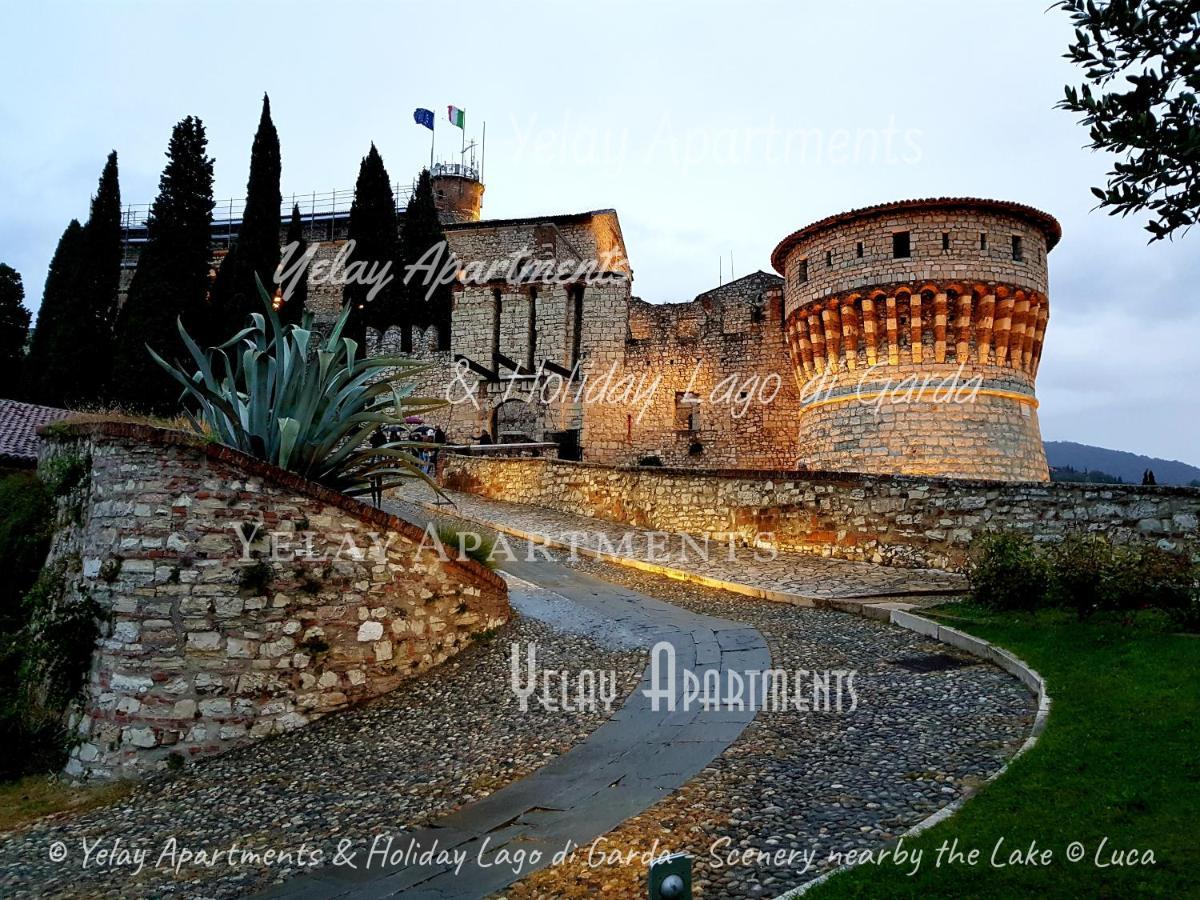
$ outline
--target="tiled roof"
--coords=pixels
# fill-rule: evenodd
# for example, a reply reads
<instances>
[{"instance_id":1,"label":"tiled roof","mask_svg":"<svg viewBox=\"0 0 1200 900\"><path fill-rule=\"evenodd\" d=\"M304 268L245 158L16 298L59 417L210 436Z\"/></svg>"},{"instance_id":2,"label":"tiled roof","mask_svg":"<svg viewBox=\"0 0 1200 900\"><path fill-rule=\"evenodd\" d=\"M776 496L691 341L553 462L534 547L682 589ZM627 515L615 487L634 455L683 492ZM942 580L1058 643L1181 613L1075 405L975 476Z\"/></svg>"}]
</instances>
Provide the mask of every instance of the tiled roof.
<instances>
[{"instance_id":1,"label":"tiled roof","mask_svg":"<svg viewBox=\"0 0 1200 900\"><path fill-rule=\"evenodd\" d=\"M70 410L24 403L12 400L0 400L0 462L30 464L36 462L40 441L36 431L39 426L62 419L72 414Z\"/></svg>"},{"instance_id":2,"label":"tiled roof","mask_svg":"<svg viewBox=\"0 0 1200 900\"><path fill-rule=\"evenodd\" d=\"M1047 250L1052 249L1061 238L1061 226L1054 217L1033 207L1015 202L966 197L940 197L889 202L851 210L823 218L793 233L780 242L773 252L771 258L772 264L777 271L782 272L785 259L789 251L799 243L823 231L857 220L866 219L896 211L920 209L936 210L969 209L1006 213L1024 219L1044 232L1047 242Z\"/></svg>"}]
</instances>

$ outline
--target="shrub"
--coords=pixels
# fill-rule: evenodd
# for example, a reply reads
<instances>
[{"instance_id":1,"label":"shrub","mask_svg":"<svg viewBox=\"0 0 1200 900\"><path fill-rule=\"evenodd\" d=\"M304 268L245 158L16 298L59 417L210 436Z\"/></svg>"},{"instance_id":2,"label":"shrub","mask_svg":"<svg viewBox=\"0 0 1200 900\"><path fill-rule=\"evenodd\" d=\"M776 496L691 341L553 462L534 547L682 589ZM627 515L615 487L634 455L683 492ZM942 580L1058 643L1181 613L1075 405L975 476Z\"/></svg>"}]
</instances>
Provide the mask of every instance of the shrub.
<instances>
[{"instance_id":1,"label":"shrub","mask_svg":"<svg viewBox=\"0 0 1200 900\"><path fill-rule=\"evenodd\" d=\"M46 559L52 528L54 506L51 494L42 481L31 473L19 472L0 479L0 558L4 565L4 576L0 581L0 632L11 633L21 628L25 618L20 607L20 600L33 584Z\"/></svg>"},{"instance_id":2,"label":"shrub","mask_svg":"<svg viewBox=\"0 0 1200 900\"><path fill-rule=\"evenodd\" d=\"M1167 613L1174 625L1182 630L1190 632L1200 632L1200 592L1193 591L1187 602L1180 606L1169 609Z\"/></svg>"},{"instance_id":3,"label":"shrub","mask_svg":"<svg viewBox=\"0 0 1200 900\"><path fill-rule=\"evenodd\" d=\"M1045 556L1029 537L1011 532L982 535L974 543L968 568L968 576L972 600L986 607L1004 610L1024 610L1035 609L1045 605L1049 583L1049 567Z\"/></svg>"},{"instance_id":4,"label":"shrub","mask_svg":"<svg viewBox=\"0 0 1200 900\"><path fill-rule=\"evenodd\" d=\"M221 345L203 352L180 322L177 328L194 364L194 372L168 363L150 349L151 356L178 382L199 412L187 415L194 431L213 434L222 443L351 495L368 493L373 482L384 491L423 474L409 442L391 441L372 447L367 440L382 426L402 426L406 417L443 405L444 401L411 397L411 384L400 383L428 367L403 356L360 356L358 342L342 335L353 308L348 303L322 345L314 338L312 314L306 313L300 325L282 324L261 281L257 286L266 312L252 315L250 325Z\"/></svg>"},{"instance_id":5,"label":"shrub","mask_svg":"<svg viewBox=\"0 0 1200 900\"><path fill-rule=\"evenodd\" d=\"M1129 555L1128 574L1120 583L1118 596L1123 599L1123 608L1134 608L1144 605L1152 606L1170 613L1175 610L1185 610L1195 603L1196 597L1197 568L1188 556L1164 550L1152 544L1137 546Z\"/></svg>"},{"instance_id":6,"label":"shrub","mask_svg":"<svg viewBox=\"0 0 1200 900\"><path fill-rule=\"evenodd\" d=\"M1188 556L1164 550L1151 543L1130 548L1125 553L1124 564L1118 573L1114 591L1116 607L1122 609L1136 609L1149 606L1160 610L1167 614L1178 627L1190 631L1200 630L1200 594L1197 583L1200 578L1200 570Z\"/></svg>"},{"instance_id":7,"label":"shrub","mask_svg":"<svg viewBox=\"0 0 1200 900\"><path fill-rule=\"evenodd\" d=\"M1158 608L1170 614L1173 610L1186 612L1194 593L1196 571L1189 557L1162 549L1152 544L1114 545L1106 535L1073 533L1054 549L1051 598L1055 604L1075 610L1081 620L1101 609L1130 612L1149 607Z\"/></svg>"},{"instance_id":8,"label":"shrub","mask_svg":"<svg viewBox=\"0 0 1200 900\"><path fill-rule=\"evenodd\" d=\"M437 529L438 538L452 558L460 558L464 555L490 569L496 569L496 563L494 559L495 539L486 533L478 532L464 532L448 524L440 524ZM474 546L477 540L479 546ZM470 538L469 542L463 538Z\"/></svg>"},{"instance_id":9,"label":"shrub","mask_svg":"<svg viewBox=\"0 0 1200 900\"><path fill-rule=\"evenodd\" d=\"M55 565L43 569L21 604L26 620L20 630L0 635L0 650L6 682L0 704L0 736L7 752L0 756L0 777L9 778L33 772L58 770L65 763L73 737L67 721L67 713L81 691L89 668L99 631L100 607L89 596L67 603L66 589L71 560L61 559Z\"/></svg>"},{"instance_id":10,"label":"shrub","mask_svg":"<svg viewBox=\"0 0 1200 900\"><path fill-rule=\"evenodd\" d=\"M1055 605L1074 610L1080 619L1086 618L1098 610L1116 608L1120 603L1120 587L1123 556L1106 538L1095 534L1071 533L1051 551L1052 571L1050 598Z\"/></svg>"},{"instance_id":11,"label":"shrub","mask_svg":"<svg viewBox=\"0 0 1200 900\"><path fill-rule=\"evenodd\" d=\"M49 458L42 467L40 476L51 494L56 497L66 496L86 478L90 472L90 459L71 453L60 453Z\"/></svg>"},{"instance_id":12,"label":"shrub","mask_svg":"<svg viewBox=\"0 0 1200 900\"><path fill-rule=\"evenodd\" d=\"M257 560L249 565L242 567L238 570L237 577L239 588L252 596L260 596L266 594L274 578L274 571L271 565L261 560Z\"/></svg>"}]
</instances>

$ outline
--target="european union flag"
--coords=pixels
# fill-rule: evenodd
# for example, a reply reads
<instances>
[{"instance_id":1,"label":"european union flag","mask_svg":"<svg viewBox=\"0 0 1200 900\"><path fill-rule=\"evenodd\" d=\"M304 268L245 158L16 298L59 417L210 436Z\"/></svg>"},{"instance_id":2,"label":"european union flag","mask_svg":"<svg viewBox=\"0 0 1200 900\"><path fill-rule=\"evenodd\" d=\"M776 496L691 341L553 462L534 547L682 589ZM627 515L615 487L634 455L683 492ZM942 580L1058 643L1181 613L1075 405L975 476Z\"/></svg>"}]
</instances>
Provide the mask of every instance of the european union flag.
<instances>
[{"instance_id":1,"label":"european union flag","mask_svg":"<svg viewBox=\"0 0 1200 900\"><path fill-rule=\"evenodd\" d=\"M413 116L416 124L422 125L431 130L434 130L434 113L430 109L418 108L414 112Z\"/></svg>"}]
</instances>

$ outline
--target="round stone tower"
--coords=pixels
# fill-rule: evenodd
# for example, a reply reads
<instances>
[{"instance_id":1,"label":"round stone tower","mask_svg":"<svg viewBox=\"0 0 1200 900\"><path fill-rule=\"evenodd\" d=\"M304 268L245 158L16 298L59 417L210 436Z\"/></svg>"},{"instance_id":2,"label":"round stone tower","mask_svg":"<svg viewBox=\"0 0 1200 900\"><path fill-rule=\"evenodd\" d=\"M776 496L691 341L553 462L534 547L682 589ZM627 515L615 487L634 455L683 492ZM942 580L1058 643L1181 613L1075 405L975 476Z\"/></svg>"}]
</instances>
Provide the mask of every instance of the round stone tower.
<instances>
[{"instance_id":1,"label":"round stone tower","mask_svg":"<svg viewBox=\"0 0 1200 900\"><path fill-rule=\"evenodd\" d=\"M482 201L484 186L475 167L455 164L436 164L431 173L431 184L440 221L445 224L478 221L481 217Z\"/></svg>"},{"instance_id":2,"label":"round stone tower","mask_svg":"<svg viewBox=\"0 0 1200 900\"><path fill-rule=\"evenodd\" d=\"M1048 470L1038 423L1034 384L1049 314L1046 257L1062 235L1058 222L1046 213L1015 203L969 198L944 198L896 202L855 210L818 221L784 238L772 255L773 266L785 279L785 324L792 364L802 390L798 461L812 469L1026 481L1048 481Z\"/></svg>"}]
</instances>

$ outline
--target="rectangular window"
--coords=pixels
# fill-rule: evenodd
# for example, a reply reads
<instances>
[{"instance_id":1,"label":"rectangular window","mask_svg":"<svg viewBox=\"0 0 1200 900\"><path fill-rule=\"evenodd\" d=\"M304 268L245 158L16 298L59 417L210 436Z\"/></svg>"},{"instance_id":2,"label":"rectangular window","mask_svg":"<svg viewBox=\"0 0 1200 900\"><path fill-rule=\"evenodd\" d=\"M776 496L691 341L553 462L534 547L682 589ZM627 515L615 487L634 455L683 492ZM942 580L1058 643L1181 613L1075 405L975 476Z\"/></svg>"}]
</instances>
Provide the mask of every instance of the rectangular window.
<instances>
[{"instance_id":1,"label":"rectangular window","mask_svg":"<svg viewBox=\"0 0 1200 900\"><path fill-rule=\"evenodd\" d=\"M1021 236L1014 235L1012 238L1012 257L1014 261L1023 261L1023 244Z\"/></svg>"},{"instance_id":2,"label":"rectangular window","mask_svg":"<svg viewBox=\"0 0 1200 900\"><path fill-rule=\"evenodd\" d=\"M799 285L808 281L808 259L803 259L798 262L797 269L797 282Z\"/></svg>"},{"instance_id":3,"label":"rectangular window","mask_svg":"<svg viewBox=\"0 0 1200 900\"><path fill-rule=\"evenodd\" d=\"M700 398L695 394L688 392L677 392L675 396L675 430L693 432L699 430L699 422Z\"/></svg>"},{"instance_id":4,"label":"rectangular window","mask_svg":"<svg viewBox=\"0 0 1200 900\"><path fill-rule=\"evenodd\" d=\"M905 231L893 233L893 258L907 258L911 256L910 232Z\"/></svg>"},{"instance_id":5,"label":"rectangular window","mask_svg":"<svg viewBox=\"0 0 1200 900\"><path fill-rule=\"evenodd\" d=\"M942 250L947 252L950 248L950 236L948 232L942 232Z\"/></svg>"},{"instance_id":6,"label":"rectangular window","mask_svg":"<svg viewBox=\"0 0 1200 900\"><path fill-rule=\"evenodd\" d=\"M982 232L979 235L979 242L980 250L986 252L987 250L987 234Z\"/></svg>"},{"instance_id":7,"label":"rectangular window","mask_svg":"<svg viewBox=\"0 0 1200 900\"><path fill-rule=\"evenodd\" d=\"M833 256L832 251L827 251L826 256L826 266L831 268L832 264L832 258Z\"/></svg>"},{"instance_id":8,"label":"rectangular window","mask_svg":"<svg viewBox=\"0 0 1200 900\"><path fill-rule=\"evenodd\" d=\"M858 242L857 241L856 254L858 258L862 258L864 254L864 245L862 241Z\"/></svg>"}]
</instances>

